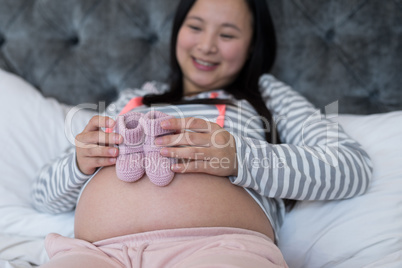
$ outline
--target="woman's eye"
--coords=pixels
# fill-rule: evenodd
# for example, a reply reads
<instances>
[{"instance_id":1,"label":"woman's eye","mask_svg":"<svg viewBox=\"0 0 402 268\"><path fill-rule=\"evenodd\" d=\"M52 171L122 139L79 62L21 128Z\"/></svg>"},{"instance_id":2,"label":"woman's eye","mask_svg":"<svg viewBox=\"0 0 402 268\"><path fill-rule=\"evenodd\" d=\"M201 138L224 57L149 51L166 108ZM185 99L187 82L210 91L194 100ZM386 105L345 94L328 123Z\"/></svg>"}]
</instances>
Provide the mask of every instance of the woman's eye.
<instances>
[{"instance_id":1,"label":"woman's eye","mask_svg":"<svg viewBox=\"0 0 402 268\"><path fill-rule=\"evenodd\" d=\"M188 27L193 30L196 31L200 31L201 29L201 28L196 26L190 25Z\"/></svg>"},{"instance_id":2,"label":"woman's eye","mask_svg":"<svg viewBox=\"0 0 402 268\"><path fill-rule=\"evenodd\" d=\"M235 37L233 35L221 34L221 37L225 39L232 39Z\"/></svg>"}]
</instances>

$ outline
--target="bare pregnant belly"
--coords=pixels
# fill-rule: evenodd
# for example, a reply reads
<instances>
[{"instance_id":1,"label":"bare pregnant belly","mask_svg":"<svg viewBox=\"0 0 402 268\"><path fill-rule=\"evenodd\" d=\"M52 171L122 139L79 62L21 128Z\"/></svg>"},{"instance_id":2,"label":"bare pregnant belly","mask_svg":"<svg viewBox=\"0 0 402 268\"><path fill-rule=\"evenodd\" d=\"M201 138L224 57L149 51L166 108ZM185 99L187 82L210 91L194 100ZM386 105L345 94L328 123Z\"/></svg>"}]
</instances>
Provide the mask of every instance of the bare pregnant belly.
<instances>
[{"instance_id":1,"label":"bare pregnant belly","mask_svg":"<svg viewBox=\"0 0 402 268\"><path fill-rule=\"evenodd\" d=\"M234 185L226 178L203 174L176 174L172 183L165 187L159 187L152 184L146 176L134 183L127 183L119 180L116 175L114 166L102 169L88 184L82 194L76 209L75 218L75 237L92 242L113 237L149 231L178 228L205 227L234 227L252 230L265 234L274 240L273 230L269 221L264 212L249 194L242 188Z\"/></svg>"}]
</instances>

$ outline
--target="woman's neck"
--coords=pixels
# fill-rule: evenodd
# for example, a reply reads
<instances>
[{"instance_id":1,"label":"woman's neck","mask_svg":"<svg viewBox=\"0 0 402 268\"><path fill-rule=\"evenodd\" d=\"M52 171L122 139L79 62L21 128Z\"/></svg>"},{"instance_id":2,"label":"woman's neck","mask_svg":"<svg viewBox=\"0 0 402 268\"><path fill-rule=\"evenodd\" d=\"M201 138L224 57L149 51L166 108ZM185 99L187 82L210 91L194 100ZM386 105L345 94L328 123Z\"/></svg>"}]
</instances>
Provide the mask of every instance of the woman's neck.
<instances>
[{"instance_id":1,"label":"woman's neck","mask_svg":"<svg viewBox=\"0 0 402 268\"><path fill-rule=\"evenodd\" d=\"M184 78L183 85L183 95L187 97L189 97L200 94L201 93L211 91L215 89L211 89L199 87L195 85L189 81L185 79Z\"/></svg>"}]
</instances>

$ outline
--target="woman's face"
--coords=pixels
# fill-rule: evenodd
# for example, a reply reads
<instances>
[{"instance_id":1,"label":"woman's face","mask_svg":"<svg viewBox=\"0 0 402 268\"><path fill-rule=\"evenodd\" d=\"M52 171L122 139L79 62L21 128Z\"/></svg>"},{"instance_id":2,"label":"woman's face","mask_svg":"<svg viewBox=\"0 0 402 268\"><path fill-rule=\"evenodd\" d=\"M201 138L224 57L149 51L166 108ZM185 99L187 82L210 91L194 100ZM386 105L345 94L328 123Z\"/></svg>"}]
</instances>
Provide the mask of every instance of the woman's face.
<instances>
[{"instance_id":1,"label":"woman's face","mask_svg":"<svg viewBox=\"0 0 402 268\"><path fill-rule=\"evenodd\" d=\"M183 77L184 95L190 95L199 92L222 88L233 82L241 70L248 57L250 49L250 45L253 33L253 17L245 0L197 0L187 15L179 31L176 48L177 59L183 73Z\"/></svg>"}]
</instances>

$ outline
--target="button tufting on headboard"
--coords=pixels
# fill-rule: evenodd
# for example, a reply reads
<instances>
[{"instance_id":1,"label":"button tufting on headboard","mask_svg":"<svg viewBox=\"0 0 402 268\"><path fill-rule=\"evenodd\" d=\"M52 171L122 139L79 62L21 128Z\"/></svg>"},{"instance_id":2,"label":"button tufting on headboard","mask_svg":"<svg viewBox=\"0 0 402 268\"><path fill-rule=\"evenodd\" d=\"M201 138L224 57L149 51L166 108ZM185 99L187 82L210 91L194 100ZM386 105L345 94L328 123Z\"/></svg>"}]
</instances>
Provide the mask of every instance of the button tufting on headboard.
<instances>
[{"instance_id":1,"label":"button tufting on headboard","mask_svg":"<svg viewBox=\"0 0 402 268\"><path fill-rule=\"evenodd\" d=\"M335 38L335 34L336 34L334 29L332 28L328 30L327 31L325 34L325 40L328 42L333 42L334 38Z\"/></svg>"},{"instance_id":2,"label":"button tufting on headboard","mask_svg":"<svg viewBox=\"0 0 402 268\"><path fill-rule=\"evenodd\" d=\"M70 46L74 46L78 45L80 40L79 40L78 36L74 36L70 37L68 40L67 38L67 42Z\"/></svg>"},{"instance_id":3,"label":"button tufting on headboard","mask_svg":"<svg viewBox=\"0 0 402 268\"><path fill-rule=\"evenodd\" d=\"M0 47L4 45L6 41L5 37L0 33Z\"/></svg>"},{"instance_id":4,"label":"button tufting on headboard","mask_svg":"<svg viewBox=\"0 0 402 268\"><path fill-rule=\"evenodd\" d=\"M380 95L380 93L378 89L376 89L372 90L369 94L369 98L371 103L377 103L379 99Z\"/></svg>"},{"instance_id":5,"label":"button tufting on headboard","mask_svg":"<svg viewBox=\"0 0 402 268\"><path fill-rule=\"evenodd\" d=\"M150 34L148 38L148 42L152 45L156 44L159 40L159 38L157 34L153 33L151 34Z\"/></svg>"}]
</instances>

